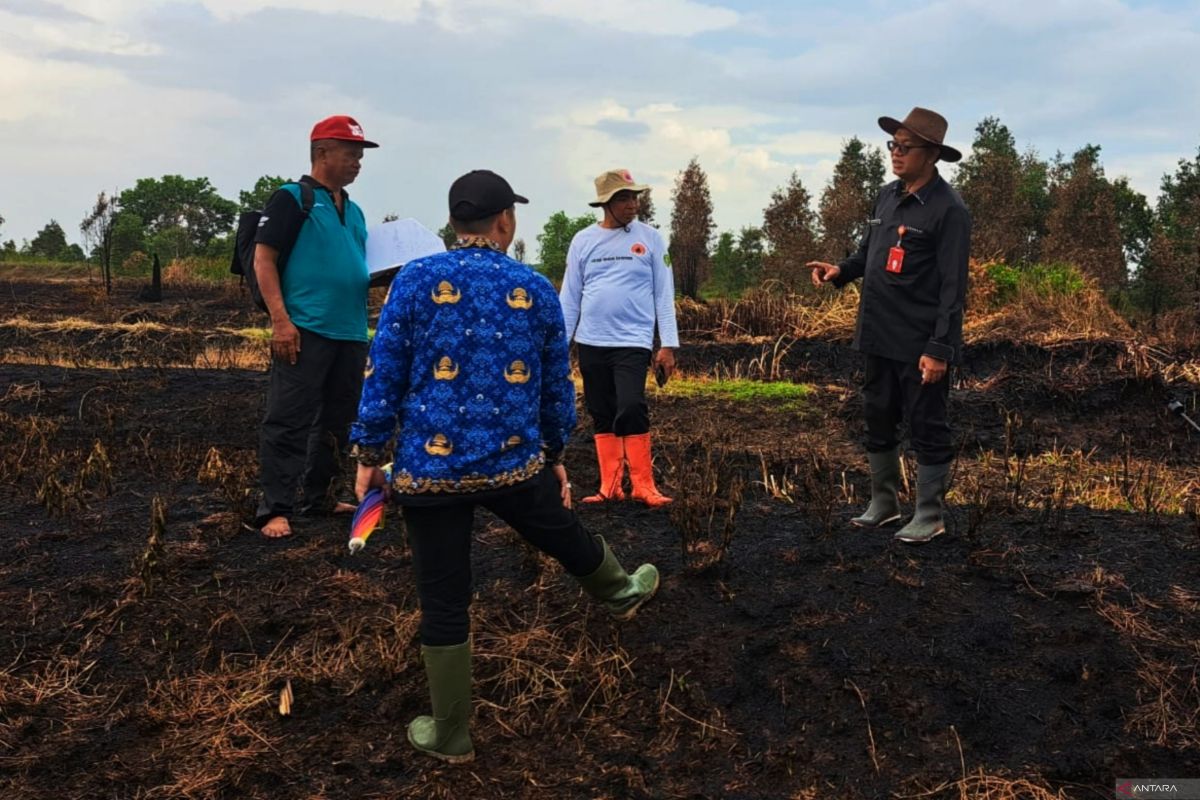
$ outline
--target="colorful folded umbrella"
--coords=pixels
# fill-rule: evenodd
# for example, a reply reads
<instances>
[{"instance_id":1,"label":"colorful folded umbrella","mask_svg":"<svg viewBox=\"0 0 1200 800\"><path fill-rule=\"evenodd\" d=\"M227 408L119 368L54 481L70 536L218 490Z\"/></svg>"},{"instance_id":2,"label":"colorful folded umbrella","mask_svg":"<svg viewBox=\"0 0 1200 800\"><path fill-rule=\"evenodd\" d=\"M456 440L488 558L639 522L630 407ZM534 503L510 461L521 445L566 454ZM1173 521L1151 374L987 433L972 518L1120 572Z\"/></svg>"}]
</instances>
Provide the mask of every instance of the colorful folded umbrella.
<instances>
[{"instance_id":1,"label":"colorful folded umbrella","mask_svg":"<svg viewBox=\"0 0 1200 800\"><path fill-rule=\"evenodd\" d=\"M375 488L368 491L361 501L351 522L351 534L348 544L351 554L356 554L364 548L369 537L374 531L382 527L384 522L386 503L383 488ZM390 469L384 468L385 474L390 482Z\"/></svg>"}]
</instances>

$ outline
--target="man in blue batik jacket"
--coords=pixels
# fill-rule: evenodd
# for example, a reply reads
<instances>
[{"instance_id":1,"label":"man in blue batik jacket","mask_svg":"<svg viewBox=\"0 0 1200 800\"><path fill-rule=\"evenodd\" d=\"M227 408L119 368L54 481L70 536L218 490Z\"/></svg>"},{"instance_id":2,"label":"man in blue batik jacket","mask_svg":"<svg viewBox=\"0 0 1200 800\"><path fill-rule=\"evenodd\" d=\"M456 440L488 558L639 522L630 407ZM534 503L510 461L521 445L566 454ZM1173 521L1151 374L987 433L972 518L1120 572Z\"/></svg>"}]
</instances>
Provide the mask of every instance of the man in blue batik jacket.
<instances>
[{"instance_id":1,"label":"man in blue batik jacket","mask_svg":"<svg viewBox=\"0 0 1200 800\"><path fill-rule=\"evenodd\" d=\"M481 504L513 527L525 539L554 558L617 618L628 619L658 590L658 571L648 563L629 576L601 538L586 534L571 508L570 485L560 457L577 418L562 311L555 290L546 278L504 254L516 234L515 203L529 202L496 173L479 169L456 180L449 193L450 222L460 239L450 250L410 264L396 276L383 307L368 360L358 419L350 432L359 464L356 488L359 497L386 482L379 465L394 461L391 495L401 505L412 551L421 611L420 634L433 711L409 724L408 739L417 750L451 763L469 761L475 755L469 732L471 693L469 606L472 589L470 553L474 508Z\"/></svg>"}]
</instances>

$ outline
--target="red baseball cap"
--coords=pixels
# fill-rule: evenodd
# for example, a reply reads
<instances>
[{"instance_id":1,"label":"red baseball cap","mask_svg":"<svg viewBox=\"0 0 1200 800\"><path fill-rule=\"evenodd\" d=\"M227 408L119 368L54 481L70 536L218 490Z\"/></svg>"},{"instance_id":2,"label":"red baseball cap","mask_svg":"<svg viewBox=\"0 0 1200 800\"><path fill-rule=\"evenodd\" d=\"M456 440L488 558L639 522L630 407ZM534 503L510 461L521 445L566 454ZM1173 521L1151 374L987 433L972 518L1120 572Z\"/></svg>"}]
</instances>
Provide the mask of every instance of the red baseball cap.
<instances>
[{"instance_id":1,"label":"red baseball cap","mask_svg":"<svg viewBox=\"0 0 1200 800\"><path fill-rule=\"evenodd\" d=\"M365 139L362 128L353 117L342 115L335 115L324 119L315 124L311 132L310 141L330 139L354 142L360 144L365 148L374 148L380 145Z\"/></svg>"}]
</instances>

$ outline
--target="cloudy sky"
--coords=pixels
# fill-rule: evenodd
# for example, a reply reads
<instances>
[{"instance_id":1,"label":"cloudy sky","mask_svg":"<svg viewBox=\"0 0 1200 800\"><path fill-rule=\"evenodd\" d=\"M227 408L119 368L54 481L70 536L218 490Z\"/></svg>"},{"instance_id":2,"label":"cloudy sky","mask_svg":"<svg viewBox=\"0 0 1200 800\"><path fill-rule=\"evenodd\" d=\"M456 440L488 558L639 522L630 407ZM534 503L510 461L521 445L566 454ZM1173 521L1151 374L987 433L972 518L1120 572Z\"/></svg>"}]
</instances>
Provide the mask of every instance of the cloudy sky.
<instances>
[{"instance_id":1,"label":"cloudy sky","mask_svg":"<svg viewBox=\"0 0 1200 800\"><path fill-rule=\"evenodd\" d=\"M855 0L838 3L785 0L0 0L0 194L1 238L31 238L51 217L59 220L72 239L97 192L131 186L137 178L173 173L207 177L231 200L261 174L299 175L307 166L307 137L313 121L332 113L352 114L382 147L369 153L352 192L372 223L393 212L438 228L445 220L445 192L455 176L479 166L498 170L533 201L522 213L520 233L532 244L545 218L558 209L584 214L596 173L620 165L655 187L660 219L667 219L672 178L695 155L708 173L720 229L758 223L771 191L796 170L814 194L826 183L843 140L854 135L882 144L875 119L882 114L902 117L913 104L936 108L951 120L949 142L968 150L977 121L994 114L1043 155L1100 143L1105 167L1153 197L1163 173L1200 148L1200 0Z\"/></svg>"}]
</instances>

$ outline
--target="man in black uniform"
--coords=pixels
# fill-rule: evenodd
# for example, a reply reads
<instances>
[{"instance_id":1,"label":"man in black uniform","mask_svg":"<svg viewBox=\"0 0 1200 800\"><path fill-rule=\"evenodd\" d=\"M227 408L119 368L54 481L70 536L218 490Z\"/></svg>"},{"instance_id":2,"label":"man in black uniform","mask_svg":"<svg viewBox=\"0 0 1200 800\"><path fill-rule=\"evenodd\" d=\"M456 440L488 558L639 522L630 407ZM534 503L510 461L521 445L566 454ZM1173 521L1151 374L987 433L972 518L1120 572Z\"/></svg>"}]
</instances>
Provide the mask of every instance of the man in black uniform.
<instances>
[{"instance_id":1,"label":"man in black uniform","mask_svg":"<svg viewBox=\"0 0 1200 800\"><path fill-rule=\"evenodd\" d=\"M918 462L916 514L894 537L908 543L924 543L944 532L943 501L953 455L951 430L947 422L948 365L961 359L963 311L968 269L971 218L960 196L937 172L937 161L958 162L962 153L942 143L949 124L940 114L915 107L902 122L886 116L879 119L880 127L894 138L887 142L896 179L878 194L868 229L857 251L838 265L809 261L815 286L831 283L839 288L860 277L863 281L854 345L864 356L864 403L866 443L871 470L871 502L865 513L851 521L861 527L878 528L900 520L897 492L900 476L898 423L906 416Z\"/></svg>"}]
</instances>

